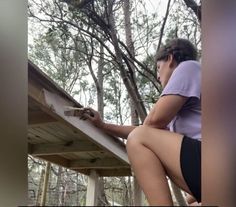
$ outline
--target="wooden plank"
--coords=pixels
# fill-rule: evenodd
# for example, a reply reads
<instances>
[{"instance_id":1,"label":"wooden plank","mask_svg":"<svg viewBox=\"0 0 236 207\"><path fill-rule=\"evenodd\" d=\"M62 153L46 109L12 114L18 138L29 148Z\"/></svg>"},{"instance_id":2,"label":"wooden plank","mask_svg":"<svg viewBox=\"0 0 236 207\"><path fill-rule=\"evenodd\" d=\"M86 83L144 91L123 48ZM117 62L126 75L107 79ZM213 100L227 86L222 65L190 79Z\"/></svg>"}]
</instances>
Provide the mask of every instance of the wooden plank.
<instances>
[{"instance_id":1,"label":"wooden plank","mask_svg":"<svg viewBox=\"0 0 236 207\"><path fill-rule=\"evenodd\" d=\"M41 143L49 143L51 142L47 140L49 139L44 138L44 136L42 136L39 132L34 130L34 129L29 127L28 129L29 139L29 143L33 143L32 144L36 143L40 144Z\"/></svg>"},{"instance_id":2,"label":"wooden plank","mask_svg":"<svg viewBox=\"0 0 236 207\"><path fill-rule=\"evenodd\" d=\"M97 170L97 172L98 172L100 176L107 177L112 177L117 176L115 177L124 176L130 176L132 175L131 170L130 168L123 168L117 169L113 168L115 169L105 169Z\"/></svg>"},{"instance_id":3,"label":"wooden plank","mask_svg":"<svg viewBox=\"0 0 236 207\"><path fill-rule=\"evenodd\" d=\"M41 139L46 141L44 142L53 143L63 142L64 140L59 137L56 136L51 134L51 133L46 132L43 128L39 127L30 127L30 129L31 133L35 135L36 136L38 137L36 138L41 138Z\"/></svg>"},{"instance_id":4,"label":"wooden plank","mask_svg":"<svg viewBox=\"0 0 236 207\"><path fill-rule=\"evenodd\" d=\"M32 82L29 86L29 95L28 99L36 105L37 105L39 109L48 114L54 118L58 121L57 124L60 125L61 128L64 129L64 127L70 129L74 133L70 135L68 133L68 137L69 135L71 140L71 136L72 138L77 140L82 139L88 139L88 136L82 132L77 128L73 126L62 118L56 114L54 112L53 107L49 106L45 103L45 101L42 90L37 86L34 86ZM55 137L52 137L50 133L45 134L45 130L44 132L40 131L45 135L42 136L36 132L36 136L40 137L43 139L47 140L47 142L55 142ZM33 127L29 127L29 130L31 130L33 134L35 129L35 128L38 129L37 125L36 127L32 126ZM67 141L64 139L60 140L62 141ZM59 140L56 140L57 143ZM48 134L49 136L49 137L47 136ZM39 95L36 94L38 93Z\"/></svg>"},{"instance_id":5,"label":"wooden plank","mask_svg":"<svg viewBox=\"0 0 236 207\"><path fill-rule=\"evenodd\" d=\"M29 79L28 82L28 91L29 101L33 101L35 105L35 106L39 106L40 108L41 104L45 105L46 104L45 101L42 88L38 85L33 82L33 80Z\"/></svg>"},{"instance_id":6,"label":"wooden plank","mask_svg":"<svg viewBox=\"0 0 236 207\"><path fill-rule=\"evenodd\" d=\"M85 140L87 139L87 135L86 135L77 129L74 129L76 128L63 124L65 123L57 122L57 124L54 124L57 126L53 127L59 131L62 131L68 135L68 137L69 135L71 139L80 140Z\"/></svg>"},{"instance_id":7,"label":"wooden plank","mask_svg":"<svg viewBox=\"0 0 236 207\"><path fill-rule=\"evenodd\" d=\"M35 144L45 143L45 141L41 139L41 138L36 136L32 133L31 132L29 128L28 130L28 136L27 134L28 138L28 143Z\"/></svg>"},{"instance_id":8,"label":"wooden plank","mask_svg":"<svg viewBox=\"0 0 236 207\"><path fill-rule=\"evenodd\" d=\"M94 158L96 159L84 160L74 160L70 161L69 166L70 169L85 169L83 168L90 169L96 169L103 168L101 169L107 168L105 169L120 168L127 168L131 167L127 164L118 160L113 158L114 159L109 158L105 159L98 159Z\"/></svg>"},{"instance_id":9,"label":"wooden plank","mask_svg":"<svg viewBox=\"0 0 236 207\"><path fill-rule=\"evenodd\" d=\"M28 125L33 126L45 124L53 122L57 122L58 121L54 118L50 116L44 112L40 111L29 111L28 114Z\"/></svg>"},{"instance_id":10,"label":"wooden plank","mask_svg":"<svg viewBox=\"0 0 236 207\"><path fill-rule=\"evenodd\" d=\"M94 157L89 154L91 153L85 152L74 152L70 153L62 154L59 155L69 160L85 159L93 159Z\"/></svg>"},{"instance_id":11,"label":"wooden plank","mask_svg":"<svg viewBox=\"0 0 236 207\"><path fill-rule=\"evenodd\" d=\"M54 133L59 136L64 137L68 139L68 137L73 138L71 137L76 138L76 140L78 140L78 136L76 137L76 133L71 133L67 131L60 127L59 127L60 125L59 124L61 123L57 122L56 123L52 123L47 125L48 126L44 126L44 128L53 133Z\"/></svg>"},{"instance_id":12,"label":"wooden plank","mask_svg":"<svg viewBox=\"0 0 236 207\"><path fill-rule=\"evenodd\" d=\"M60 132L59 130L55 129L52 128L47 125L43 125L39 127L41 131L43 131L45 133L50 134L50 135L55 137L62 142L67 142L68 140L72 140L70 135L66 135L66 134Z\"/></svg>"},{"instance_id":13,"label":"wooden plank","mask_svg":"<svg viewBox=\"0 0 236 207\"><path fill-rule=\"evenodd\" d=\"M28 146L28 150L30 154L34 156L43 155L49 155L62 154L74 152L92 152L101 151L101 149L97 146L86 141L69 141L65 143L53 144L33 144L35 145L29 144Z\"/></svg>"}]
</instances>

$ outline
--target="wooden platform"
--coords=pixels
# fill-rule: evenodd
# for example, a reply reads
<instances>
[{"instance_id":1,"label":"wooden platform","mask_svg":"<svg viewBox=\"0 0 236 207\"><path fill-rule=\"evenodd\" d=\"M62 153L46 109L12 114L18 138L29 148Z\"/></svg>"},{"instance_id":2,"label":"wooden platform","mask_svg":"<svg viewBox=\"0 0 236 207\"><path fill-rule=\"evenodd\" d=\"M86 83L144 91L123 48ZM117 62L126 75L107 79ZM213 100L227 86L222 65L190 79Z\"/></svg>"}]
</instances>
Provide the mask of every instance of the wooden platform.
<instances>
[{"instance_id":1,"label":"wooden platform","mask_svg":"<svg viewBox=\"0 0 236 207\"><path fill-rule=\"evenodd\" d=\"M64 106L83 107L68 94L56 84L35 65L29 61L28 66L28 143L28 152L35 157L49 161L84 174L89 175L91 170L96 170L99 176L126 176L131 175L131 171L124 143L117 139L106 134L102 131L95 127L88 121L81 120L77 117L69 116L65 116L64 111L65 110Z\"/></svg>"}]
</instances>

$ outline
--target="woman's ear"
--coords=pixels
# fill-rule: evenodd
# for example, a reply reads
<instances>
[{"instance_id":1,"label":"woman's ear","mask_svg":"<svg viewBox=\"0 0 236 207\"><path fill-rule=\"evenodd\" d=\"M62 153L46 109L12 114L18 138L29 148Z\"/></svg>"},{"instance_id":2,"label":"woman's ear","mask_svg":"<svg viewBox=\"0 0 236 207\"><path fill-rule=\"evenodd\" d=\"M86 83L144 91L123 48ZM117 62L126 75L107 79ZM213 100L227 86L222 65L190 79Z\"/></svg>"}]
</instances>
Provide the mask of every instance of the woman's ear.
<instances>
[{"instance_id":1,"label":"woman's ear","mask_svg":"<svg viewBox=\"0 0 236 207\"><path fill-rule=\"evenodd\" d=\"M171 54L168 55L168 60L169 66L172 70L173 67L173 70L176 66L176 61L174 59L173 55Z\"/></svg>"}]
</instances>

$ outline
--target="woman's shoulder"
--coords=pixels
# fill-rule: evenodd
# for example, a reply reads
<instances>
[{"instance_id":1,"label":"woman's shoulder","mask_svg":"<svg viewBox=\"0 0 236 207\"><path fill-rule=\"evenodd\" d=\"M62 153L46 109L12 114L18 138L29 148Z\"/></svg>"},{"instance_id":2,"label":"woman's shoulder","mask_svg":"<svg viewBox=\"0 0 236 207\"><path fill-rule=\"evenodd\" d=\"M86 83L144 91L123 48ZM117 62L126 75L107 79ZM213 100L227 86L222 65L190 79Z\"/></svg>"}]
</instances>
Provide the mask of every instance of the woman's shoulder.
<instances>
[{"instance_id":1,"label":"woman's shoulder","mask_svg":"<svg viewBox=\"0 0 236 207\"><path fill-rule=\"evenodd\" d=\"M200 68L201 67L200 62L199 62L195 60L186 60L188 61L184 61L180 63L178 67L195 67Z\"/></svg>"},{"instance_id":2,"label":"woman's shoulder","mask_svg":"<svg viewBox=\"0 0 236 207\"><path fill-rule=\"evenodd\" d=\"M178 76L181 75L182 77L184 73L187 77L189 75L191 76L195 74L200 74L201 69L200 64L198 61L190 60L186 60L188 61L184 61L180 63L174 71L174 74Z\"/></svg>"}]
</instances>

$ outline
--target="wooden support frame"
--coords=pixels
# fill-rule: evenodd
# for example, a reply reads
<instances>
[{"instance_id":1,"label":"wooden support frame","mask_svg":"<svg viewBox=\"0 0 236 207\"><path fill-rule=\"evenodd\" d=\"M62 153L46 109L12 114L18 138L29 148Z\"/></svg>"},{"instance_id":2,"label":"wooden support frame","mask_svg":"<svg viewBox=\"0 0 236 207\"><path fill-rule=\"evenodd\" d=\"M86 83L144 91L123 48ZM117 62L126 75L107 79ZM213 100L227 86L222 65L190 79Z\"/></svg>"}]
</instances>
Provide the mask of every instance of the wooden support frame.
<instances>
[{"instance_id":1,"label":"wooden support frame","mask_svg":"<svg viewBox=\"0 0 236 207\"><path fill-rule=\"evenodd\" d=\"M83 160L74 160L70 161L69 166L70 169L106 169L123 168L129 168L129 165L122 162L121 161L107 158L103 159L99 159Z\"/></svg>"},{"instance_id":2,"label":"wooden support frame","mask_svg":"<svg viewBox=\"0 0 236 207\"><path fill-rule=\"evenodd\" d=\"M127 163L129 163L128 157L124 145L123 148L120 142L120 146L118 140L115 141L114 138L113 138L109 136L105 133L100 130L99 130L94 126L87 120L81 120L77 117L65 116L64 106L68 105L68 104L65 99L61 98L61 97L46 90L43 90L43 92L45 99L46 104L58 115L65 120L84 133L88 135L88 139L89 139L93 142L109 151L116 157Z\"/></svg>"},{"instance_id":3,"label":"wooden support frame","mask_svg":"<svg viewBox=\"0 0 236 207\"><path fill-rule=\"evenodd\" d=\"M34 156L49 155L55 155L77 152L97 152L102 151L102 149L95 145L86 141L70 141L65 143L51 144L28 144L28 153Z\"/></svg>"},{"instance_id":4,"label":"wooden support frame","mask_svg":"<svg viewBox=\"0 0 236 207\"><path fill-rule=\"evenodd\" d=\"M78 130L87 135L88 139L89 140L97 145L103 149L103 150L108 151L112 154L118 159L126 163L130 163L129 162L125 147L123 143L115 138L108 135L100 130L94 126L87 120L81 120L77 117L66 116L64 112L65 107L63 106L68 106L73 105L71 101L56 94L57 93L52 93L43 88L42 89L39 85L35 85L31 80L29 83L29 94L30 98L34 100L39 106L42 110L57 120L73 127Z\"/></svg>"},{"instance_id":5,"label":"wooden support frame","mask_svg":"<svg viewBox=\"0 0 236 207\"><path fill-rule=\"evenodd\" d=\"M129 165L124 163L112 160L107 158L99 161L94 161L93 159L87 160L78 160L72 161L63 157L56 155L43 155L39 156L34 156L36 157L62 166L66 168L74 170L84 174L89 175L91 170L96 170L96 171L99 176L108 176L106 177L115 176L130 176L131 174L131 170ZM114 161L113 168L112 168L108 166L109 162L111 164L112 161L113 163Z\"/></svg>"},{"instance_id":6,"label":"wooden support frame","mask_svg":"<svg viewBox=\"0 0 236 207\"><path fill-rule=\"evenodd\" d=\"M65 106L69 106L81 108L82 106L72 97L56 84L36 66L29 61L28 65L29 71L28 89L29 107L29 136L28 153L36 157L61 166L72 169L81 173L88 175L90 174L91 170L96 170L97 176L127 176L131 175L131 171L128 158L125 147L125 144L118 139L108 135L101 130L92 125L88 120L84 121L74 116L66 116L65 111ZM61 130L60 125L69 129L67 134L63 135L63 138L60 138L60 131L55 133L50 130L58 127L58 130ZM39 132L41 135L37 136ZM53 137L55 134L56 138Z\"/></svg>"},{"instance_id":7,"label":"wooden support frame","mask_svg":"<svg viewBox=\"0 0 236 207\"><path fill-rule=\"evenodd\" d=\"M76 171L86 175L89 175L91 170L96 170L96 171L100 177L114 177L127 176L131 176L131 172L130 168L115 168L111 169L107 168L108 169L74 169L74 171Z\"/></svg>"}]
</instances>

